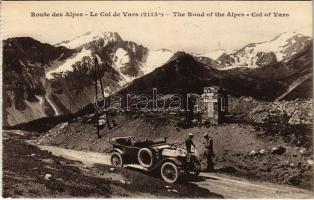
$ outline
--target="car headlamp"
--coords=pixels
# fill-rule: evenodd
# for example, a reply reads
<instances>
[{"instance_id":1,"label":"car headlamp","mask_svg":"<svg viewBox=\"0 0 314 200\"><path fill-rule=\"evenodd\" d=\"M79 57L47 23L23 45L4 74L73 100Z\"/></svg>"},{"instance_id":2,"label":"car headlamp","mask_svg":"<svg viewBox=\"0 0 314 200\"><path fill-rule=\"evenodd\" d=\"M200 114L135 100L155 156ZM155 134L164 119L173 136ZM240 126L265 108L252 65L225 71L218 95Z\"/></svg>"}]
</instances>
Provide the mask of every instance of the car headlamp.
<instances>
[{"instance_id":1,"label":"car headlamp","mask_svg":"<svg viewBox=\"0 0 314 200\"><path fill-rule=\"evenodd\" d=\"M186 151L185 150L181 148L177 148L177 155L180 156L185 156L186 155Z\"/></svg>"}]
</instances>

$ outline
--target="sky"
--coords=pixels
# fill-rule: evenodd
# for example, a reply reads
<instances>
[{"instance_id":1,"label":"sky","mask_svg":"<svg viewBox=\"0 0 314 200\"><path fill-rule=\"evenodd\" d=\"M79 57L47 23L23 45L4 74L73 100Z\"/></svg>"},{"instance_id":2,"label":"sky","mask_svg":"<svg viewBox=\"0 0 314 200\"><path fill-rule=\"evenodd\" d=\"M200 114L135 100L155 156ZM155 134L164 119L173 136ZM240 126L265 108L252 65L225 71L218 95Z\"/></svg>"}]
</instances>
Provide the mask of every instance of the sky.
<instances>
[{"instance_id":1,"label":"sky","mask_svg":"<svg viewBox=\"0 0 314 200\"><path fill-rule=\"evenodd\" d=\"M2 11L3 29L2 35L4 39L11 37L29 36L46 43L55 44L65 40L71 39L86 32L95 30L102 31L118 32L124 40L134 41L151 49L155 49L166 48L175 51L183 51L197 53L205 53L217 49L236 50L251 42L260 42L270 40L281 33L295 31L307 35L312 35L312 1L297 2L289 1L284 2L276 1L272 2L260 1L242 1L194 1L190 2L186 1L182 2L178 1L149 2L143 1L115 1L94 1L90 2L82 1L58 1L60 2L26 1L22 2L4 1L2 4ZM163 17L85 17L78 18L64 17L31 17L31 12L40 13L46 12L51 13L80 12L84 13L111 12L116 12L135 12L140 13L153 11L171 14L169 16ZM245 17L241 18L225 17L174 17L172 12L180 12L184 13L191 12L198 13L203 12L207 13L216 12L224 13L228 12L239 13L257 13L262 12L263 14L271 12L288 13L290 17Z\"/></svg>"}]
</instances>

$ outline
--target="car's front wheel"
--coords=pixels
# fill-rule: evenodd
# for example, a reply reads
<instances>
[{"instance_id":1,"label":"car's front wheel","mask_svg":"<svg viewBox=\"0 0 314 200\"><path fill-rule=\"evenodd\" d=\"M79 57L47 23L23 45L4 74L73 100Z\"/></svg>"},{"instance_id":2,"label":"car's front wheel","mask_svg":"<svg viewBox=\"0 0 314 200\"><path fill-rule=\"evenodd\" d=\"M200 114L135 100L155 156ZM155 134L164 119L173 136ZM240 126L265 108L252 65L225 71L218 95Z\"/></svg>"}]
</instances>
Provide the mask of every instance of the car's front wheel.
<instances>
[{"instance_id":1,"label":"car's front wheel","mask_svg":"<svg viewBox=\"0 0 314 200\"><path fill-rule=\"evenodd\" d=\"M121 155L122 154L120 154L116 152L112 154L111 157L111 164L115 167L123 167L123 159Z\"/></svg>"},{"instance_id":2,"label":"car's front wheel","mask_svg":"<svg viewBox=\"0 0 314 200\"><path fill-rule=\"evenodd\" d=\"M186 173L189 175L196 177L200 174L201 169L201 165L199 161L194 157L192 157L190 162L189 163L187 167Z\"/></svg>"},{"instance_id":3,"label":"car's front wheel","mask_svg":"<svg viewBox=\"0 0 314 200\"><path fill-rule=\"evenodd\" d=\"M174 183L178 180L179 176L179 171L178 166L171 162L166 162L162 165L161 170L161 175L164 181L168 182L169 183Z\"/></svg>"}]
</instances>

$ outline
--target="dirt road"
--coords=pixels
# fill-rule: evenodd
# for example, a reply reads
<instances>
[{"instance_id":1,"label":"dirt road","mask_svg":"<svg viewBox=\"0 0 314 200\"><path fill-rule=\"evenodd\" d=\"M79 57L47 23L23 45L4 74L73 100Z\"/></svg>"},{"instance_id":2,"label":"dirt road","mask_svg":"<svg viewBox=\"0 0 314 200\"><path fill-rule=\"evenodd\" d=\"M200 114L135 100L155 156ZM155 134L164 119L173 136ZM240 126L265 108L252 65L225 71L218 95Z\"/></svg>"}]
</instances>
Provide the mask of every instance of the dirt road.
<instances>
[{"instance_id":1,"label":"dirt road","mask_svg":"<svg viewBox=\"0 0 314 200\"><path fill-rule=\"evenodd\" d=\"M167 184L156 174L148 174L141 171L131 170L123 168L112 169L111 166L103 164L109 160L101 155L69 151L58 148L49 148L50 152L41 148L26 142L30 140L36 140L37 136L22 131L3 131L2 137L3 141L3 162L2 195L6 198L69 198L67 197L86 198L119 198L140 198L215 198L213 199L223 198L223 196L200 187L195 184L187 182L184 184ZM57 156L52 154L51 152L57 152Z\"/></svg>"},{"instance_id":2,"label":"dirt road","mask_svg":"<svg viewBox=\"0 0 314 200\"><path fill-rule=\"evenodd\" d=\"M279 185L266 182L254 181L244 179L221 174L209 173L200 173L200 180L194 183L203 188L215 193L223 195L226 198L312 198L314 194L310 191L287 186ZM71 150L52 146L39 146L42 150L46 150L57 156L61 156L67 159L80 161L87 165L97 164L96 163L110 165L110 155L92 152L87 152Z\"/></svg>"}]
</instances>

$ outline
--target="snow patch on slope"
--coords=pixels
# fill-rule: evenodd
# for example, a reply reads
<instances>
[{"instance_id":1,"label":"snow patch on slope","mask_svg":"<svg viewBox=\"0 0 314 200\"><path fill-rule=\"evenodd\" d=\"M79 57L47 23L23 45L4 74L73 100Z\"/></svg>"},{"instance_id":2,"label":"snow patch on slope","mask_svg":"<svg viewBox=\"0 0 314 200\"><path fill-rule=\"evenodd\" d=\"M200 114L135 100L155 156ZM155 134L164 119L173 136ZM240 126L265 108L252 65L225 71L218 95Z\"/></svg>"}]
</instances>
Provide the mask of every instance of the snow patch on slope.
<instances>
[{"instance_id":1,"label":"snow patch on slope","mask_svg":"<svg viewBox=\"0 0 314 200\"><path fill-rule=\"evenodd\" d=\"M234 53L234 51L228 50L229 51L222 49L217 49L219 50L214 50L209 52L205 54L199 55L199 56L203 57L207 57L212 59L215 60L219 58L222 54L227 53L225 54L230 54Z\"/></svg>"},{"instance_id":2,"label":"snow patch on slope","mask_svg":"<svg viewBox=\"0 0 314 200\"><path fill-rule=\"evenodd\" d=\"M43 102L43 98L39 96L35 95L36 97L39 101L40 102L33 102L25 101L26 105L31 109L35 116L36 115L40 117L44 117L47 115L43 112L45 111L42 109ZM40 106L37 105L39 104Z\"/></svg>"},{"instance_id":3,"label":"snow patch on slope","mask_svg":"<svg viewBox=\"0 0 314 200\"><path fill-rule=\"evenodd\" d=\"M122 79L123 80L119 81L119 85L122 86L129 82L131 82L136 77L127 76L129 75L124 75L121 70L121 68L125 67L130 61L130 56L129 58L128 52L121 48L118 48L114 54L112 55L112 59L113 67L119 74Z\"/></svg>"},{"instance_id":4,"label":"snow patch on slope","mask_svg":"<svg viewBox=\"0 0 314 200\"><path fill-rule=\"evenodd\" d=\"M106 46L108 43L108 42L117 40L119 37L118 33L106 32L95 31L91 31L86 33L71 40L64 41L56 45L57 46L64 46L71 49L77 48L92 41L101 39L102 37L104 40L104 45L102 46Z\"/></svg>"},{"instance_id":5,"label":"snow patch on slope","mask_svg":"<svg viewBox=\"0 0 314 200\"><path fill-rule=\"evenodd\" d=\"M143 73L140 75L142 76L152 72L153 71L167 62L173 55L174 54L170 51L166 50L154 50L148 52L147 58L145 63L140 63L140 69ZM123 67L124 67L129 64L131 60L129 55L128 52L121 48L118 48L114 54L112 56L113 66L114 68L119 74L122 79L119 83L122 86L134 80L135 79L140 77L141 76L136 77L123 74L122 71Z\"/></svg>"},{"instance_id":6,"label":"snow patch on slope","mask_svg":"<svg viewBox=\"0 0 314 200\"><path fill-rule=\"evenodd\" d=\"M76 56L68 59L62 64L55 69L50 71L46 73L46 78L48 79L52 79L54 78L53 74L56 73L60 73L69 71L73 71L73 69L72 65L79 61L80 61L85 57L87 56L90 57L92 56L92 52L89 50L85 50L87 49L83 48L82 51L75 55Z\"/></svg>"},{"instance_id":7,"label":"snow patch on slope","mask_svg":"<svg viewBox=\"0 0 314 200\"><path fill-rule=\"evenodd\" d=\"M274 52L278 61L282 61L284 56L283 51L288 44L288 39L296 35L296 33L284 33L280 35L273 40L269 42L267 42L261 43L256 45L255 52ZM294 39L294 43L296 42Z\"/></svg>"},{"instance_id":8,"label":"snow patch on slope","mask_svg":"<svg viewBox=\"0 0 314 200\"><path fill-rule=\"evenodd\" d=\"M258 54L259 53L270 53L270 52L274 53L277 62L283 61L286 58L295 54L297 50L293 52L288 52L287 49L292 46L297 42L295 38L295 37L299 38L304 36L295 32L286 32L279 35L272 40L265 42L257 43L253 43L248 45L242 49L233 54L228 55L236 61L230 65L226 65L224 69L229 69L239 67L256 68L260 67L256 64L259 59Z\"/></svg>"},{"instance_id":9,"label":"snow patch on slope","mask_svg":"<svg viewBox=\"0 0 314 200\"><path fill-rule=\"evenodd\" d=\"M152 50L154 51L149 51L148 56L146 62L147 63L144 63L142 68L141 69L145 75L151 72L157 68L161 66L167 62L173 55L174 54L170 51L160 50Z\"/></svg>"},{"instance_id":10,"label":"snow patch on slope","mask_svg":"<svg viewBox=\"0 0 314 200\"><path fill-rule=\"evenodd\" d=\"M55 113L55 116L57 116L61 114L58 110L58 109L48 96L47 97L46 99L47 101L51 106Z\"/></svg>"}]
</instances>

